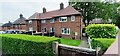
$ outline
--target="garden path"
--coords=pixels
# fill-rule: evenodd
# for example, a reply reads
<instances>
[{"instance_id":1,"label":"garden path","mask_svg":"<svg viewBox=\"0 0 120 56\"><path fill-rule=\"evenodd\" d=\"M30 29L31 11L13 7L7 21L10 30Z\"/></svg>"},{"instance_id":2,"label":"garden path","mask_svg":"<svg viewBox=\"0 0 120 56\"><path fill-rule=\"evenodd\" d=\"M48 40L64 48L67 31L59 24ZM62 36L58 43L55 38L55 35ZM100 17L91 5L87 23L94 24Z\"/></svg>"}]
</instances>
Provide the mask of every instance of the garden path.
<instances>
[{"instance_id":1,"label":"garden path","mask_svg":"<svg viewBox=\"0 0 120 56\"><path fill-rule=\"evenodd\" d=\"M83 37L79 46L80 47L88 48L88 44L87 37Z\"/></svg>"}]
</instances>

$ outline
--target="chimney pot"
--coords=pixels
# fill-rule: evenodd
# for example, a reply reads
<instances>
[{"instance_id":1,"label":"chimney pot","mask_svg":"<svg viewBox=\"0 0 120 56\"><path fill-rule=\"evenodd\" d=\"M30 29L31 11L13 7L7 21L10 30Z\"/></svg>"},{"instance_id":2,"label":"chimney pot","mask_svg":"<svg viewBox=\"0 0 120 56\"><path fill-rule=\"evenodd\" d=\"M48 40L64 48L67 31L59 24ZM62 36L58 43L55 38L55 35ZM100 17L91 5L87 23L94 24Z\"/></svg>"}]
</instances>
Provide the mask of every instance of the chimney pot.
<instances>
[{"instance_id":1,"label":"chimney pot","mask_svg":"<svg viewBox=\"0 0 120 56\"><path fill-rule=\"evenodd\" d=\"M44 14L46 12L46 8L44 6L43 11Z\"/></svg>"},{"instance_id":2,"label":"chimney pot","mask_svg":"<svg viewBox=\"0 0 120 56\"><path fill-rule=\"evenodd\" d=\"M62 3L60 3L60 10L63 9L64 9L64 4Z\"/></svg>"},{"instance_id":3,"label":"chimney pot","mask_svg":"<svg viewBox=\"0 0 120 56\"><path fill-rule=\"evenodd\" d=\"M23 18L23 16L24 15L20 14L20 18Z\"/></svg>"}]
</instances>

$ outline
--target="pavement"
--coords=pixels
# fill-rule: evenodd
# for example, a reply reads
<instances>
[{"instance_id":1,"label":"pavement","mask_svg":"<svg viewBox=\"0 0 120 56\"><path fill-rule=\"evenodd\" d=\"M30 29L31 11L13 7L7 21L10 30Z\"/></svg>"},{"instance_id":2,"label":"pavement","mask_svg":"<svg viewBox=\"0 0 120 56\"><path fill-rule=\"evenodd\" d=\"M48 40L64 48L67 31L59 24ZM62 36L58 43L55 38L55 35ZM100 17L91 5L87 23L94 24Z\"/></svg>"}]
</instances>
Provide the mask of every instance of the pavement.
<instances>
[{"instance_id":1,"label":"pavement","mask_svg":"<svg viewBox=\"0 0 120 56\"><path fill-rule=\"evenodd\" d=\"M118 33L115 41L107 50L104 54L103 56L105 56L109 55L110 56L110 55L115 56L120 56L120 30L119 33Z\"/></svg>"},{"instance_id":2,"label":"pavement","mask_svg":"<svg viewBox=\"0 0 120 56\"><path fill-rule=\"evenodd\" d=\"M80 47L88 48L88 46L87 37L83 37L79 46Z\"/></svg>"}]
</instances>

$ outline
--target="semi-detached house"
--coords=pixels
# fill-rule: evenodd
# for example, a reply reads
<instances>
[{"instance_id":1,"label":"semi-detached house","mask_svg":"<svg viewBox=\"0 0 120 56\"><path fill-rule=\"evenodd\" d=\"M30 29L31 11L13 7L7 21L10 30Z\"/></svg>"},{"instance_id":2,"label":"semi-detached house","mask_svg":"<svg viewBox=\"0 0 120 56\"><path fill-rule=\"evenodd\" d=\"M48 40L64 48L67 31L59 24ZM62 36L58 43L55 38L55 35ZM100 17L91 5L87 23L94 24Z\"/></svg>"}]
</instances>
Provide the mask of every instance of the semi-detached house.
<instances>
[{"instance_id":1,"label":"semi-detached house","mask_svg":"<svg viewBox=\"0 0 120 56\"><path fill-rule=\"evenodd\" d=\"M49 32L47 31L51 32L54 32L55 36L59 37L72 39L72 38L76 39L80 39L82 35L82 26L83 26L82 22L82 18L81 13L76 10L71 6L66 6L68 7L64 8L64 4L62 2L60 5L60 9L56 10L50 11L47 12L46 8L43 8L43 12L41 13L37 13L39 12L34 13L33 15L28 18L28 20L26 20L27 24L27 30L29 31L44 32Z\"/></svg>"}]
</instances>

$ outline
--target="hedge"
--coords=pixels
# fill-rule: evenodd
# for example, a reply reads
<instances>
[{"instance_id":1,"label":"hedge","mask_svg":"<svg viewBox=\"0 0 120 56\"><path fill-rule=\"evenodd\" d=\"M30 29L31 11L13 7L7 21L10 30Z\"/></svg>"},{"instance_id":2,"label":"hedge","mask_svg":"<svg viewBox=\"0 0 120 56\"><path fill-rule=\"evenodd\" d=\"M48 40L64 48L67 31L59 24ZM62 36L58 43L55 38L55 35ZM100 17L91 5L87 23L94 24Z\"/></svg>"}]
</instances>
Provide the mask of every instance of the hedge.
<instances>
[{"instance_id":1,"label":"hedge","mask_svg":"<svg viewBox=\"0 0 120 56\"><path fill-rule=\"evenodd\" d=\"M29 55L33 54L37 55L36 54L40 55L44 56L42 55L47 56L53 56L52 46L52 42L54 41L58 41L60 43L68 45L76 46L80 45L81 40L80 42L80 40L75 40L60 38L51 37L45 36L36 36L32 35L18 34L2 34L0 35L2 38L2 42L3 46L2 44L3 49L2 47L3 53L4 54L31 54Z\"/></svg>"},{"instance_id":2,"label":"hedge","mask_svg":"<svg viewBox=\"0 0 120 56\"><path fill-rule=\"evenodd\" d=\"M108 48L115 40L115 38L92 38L92 40L91 45L94 50L96 47L100 47L102 52L104 53Z\"/></svg>"},{"instance_id":3,"label":"hedge","mask_svg":"<svg viewBox=\"0 0 120 56\"><path fill-rule=\"evenodd\" d=\"M112 24L90 24L92 25L88 25L86 28L86 30L85 30L88 36L94 38L115 38L116 35L118 31L116 28L116 26Z\"/></svg>"},{"instance_id":4,"label":"hedge","mask_svg":"<svg viewBox=\"0 0 120 56\"><path fill-rule=\"evenodd\" d=\"M2 50L3 54L38 54L44 56L53 56L52 47L52 42L55 41L59 41L57 42L61 41L57 38L53 38L47 37L49 38L45 37L44 39L44 36L36 36L26 35L16 34L18 35L14 34L4 34L2 35L0 35L1 36L2 36L2 45L3 43L2 48L3 46Z\"/></svg>"}]
</instances>

